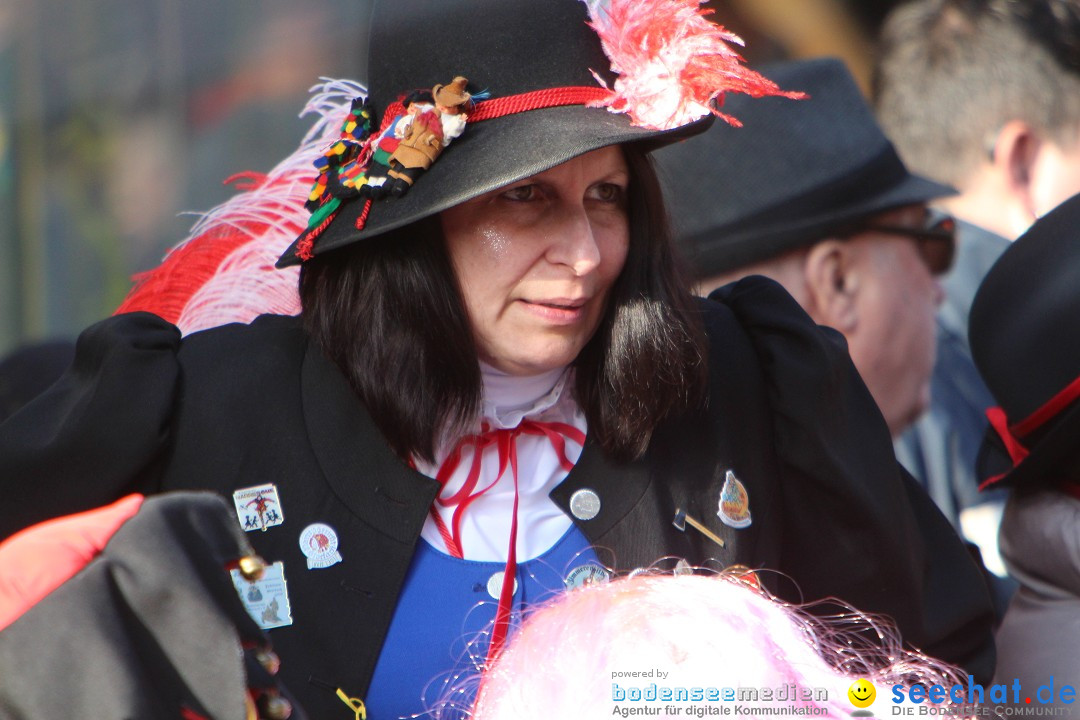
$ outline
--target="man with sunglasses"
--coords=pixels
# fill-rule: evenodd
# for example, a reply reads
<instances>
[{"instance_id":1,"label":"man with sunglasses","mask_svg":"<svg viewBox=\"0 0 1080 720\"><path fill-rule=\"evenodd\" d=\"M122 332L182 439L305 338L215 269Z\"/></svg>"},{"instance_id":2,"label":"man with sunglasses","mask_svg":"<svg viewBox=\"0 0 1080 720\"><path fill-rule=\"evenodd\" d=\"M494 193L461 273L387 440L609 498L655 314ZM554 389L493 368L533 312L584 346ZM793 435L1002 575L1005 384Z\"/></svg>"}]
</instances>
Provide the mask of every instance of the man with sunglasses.
<instances>
[{"instance_id":1,"label":"man with sunglasses","mask_svg":"<svg viewBox=\"0 0 1080 720\"><path fill-rule=\"evenodd\" d=\"M1003 577L1007 571L998 549L998 530L1008 491L999 487L980 491L974 467L988 427L986 408L997 404L976 369L968 340L969 310L982 279L1008 245L1040 217L1080 190L1080 0L916 0L899 5L887 18L881 33L874 85L874 100L880 122L909 166L921 173L956 187L960 193L939 203L959 221L956 267L942 281L946 297L938 315L938 357L931 381L934 395L930 410L897 441L897 455L966 537L978 544L988 567ZM1001 611L1016 583L1007 577L996 583Z\"/></svg>"},{"instance_id":2,"label":"man with sunglasses","mask_svg":"<svg viewBox=\"0 0 1080 720\"><path fill-rule=\"evenodd\" d=\"M704 134L654 152L677 240L686 252L700 292L731 301L755 285L730 282L748 274L765 274L782 284L818 323L837 330L822 335L847 344L852 359L894 435L926 408L934 354L935 312L943 296L937 277L950 266L954 245L952 220L929 211L927 202L952 193L951 188L909 173L880 129L864 97L842 61L826 58L760 68L786 90L805 91L808 99L762 98L750 103L731 97L722 109L738 116L744 127L716 123ZM926 564L921 591L933 623L946 625L973 607L991 608L988 588L968 574L972 557L944 515L911 476L904 472L907 504L916 520L919 534ZM788 412L819 401L813 390L796 382L771 388L771 401ZM821 508L807 507L806 512L821 518L821 531L839 543L852 542L842 523L830 522ZM830 462L796 439L805 463ZM866 557L878 573L889 574L892 558ZM877 492L878 478L871 472L862 477L867 494ZM724 410L735 423L742 419L742 409L734 405ZM980 650L982 661L993 664L993 649ZM767 500L757 499L759 512L768 513ZM757 348L768 363L769 345ZM821 350L807 346L808 358Z\"/></svg>"},{"instance_id":3,"label":"man with sunglasses","mask_svg":"<svg viewBox=\"0 0 1080 720\"><path fill-rule=\"evenodd\" d=\"M655 153L669 200L677 239L686 251L702 295L748 274L766 275L782 283L816 322L842 332L854 362L896 437L929 406L929 382L935 354L935 311L944 297L937 278L950 267L954 246L953 221L927 209L927 201L953 193L950 188L909 173L880 129L866 101L842 61L819 59L770 67L771 76L785 89L804 91L810 96L805 100L765 99L743 104L732 98L724 109L738 114L744 126L736 129L719 122L706 134Z\"/></svg>"}]
</instances>

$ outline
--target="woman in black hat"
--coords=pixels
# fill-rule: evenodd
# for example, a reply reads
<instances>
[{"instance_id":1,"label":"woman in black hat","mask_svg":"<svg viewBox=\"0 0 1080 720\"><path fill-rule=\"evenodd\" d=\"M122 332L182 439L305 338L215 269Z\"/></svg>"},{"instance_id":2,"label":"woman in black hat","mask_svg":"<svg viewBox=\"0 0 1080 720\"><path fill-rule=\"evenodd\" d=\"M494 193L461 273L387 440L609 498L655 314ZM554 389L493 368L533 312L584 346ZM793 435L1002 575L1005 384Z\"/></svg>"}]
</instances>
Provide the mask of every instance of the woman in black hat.
<instances>
[{"instance_id":1,"label":"woman in black hat","mask_svg":"<svg viewBox=\"0 0 1080 720\"><path fill-rule=\"evenodd\" d=\"M1080 196L1074 196L1040 219L1005 251L983 280L972 304L970 334L973 359L999 406L987 410L990 426L979 457L979 474L986 487L1005 487L1011 490L1000 528L1000 546L1009 574L1021 582L998 632L999 658L994 681L1010 685L1018 680L1024 693L1015 700L1037 695L1038 703L1066 710L1073 708L1080 678L1076 649L1080 636L1080 426L1080 334L1076 320L1080 311L1080 257L1077 253L1077 229L1080 225Z\"/></svg>"},{"instance_id":2,"label":"woman in black hat","mask_svg":"<svg viewBox=\"0 0 1080 720\"><path fill-rule=\"evenodd\" d=\"M180 338L176 328L144 312L118 316L85 332L74 373L0 431L0 482L8 500L1 535L46 515L80 510L128 490L211 489L233 499L239 522L271 566L256 593L238 579L244 600L282 653L284 680L314 717L341 717L367 703L375 718L418 712L438 701L443 683L484 663L526 606L550 593L673 557L690 563L762 567L764 585L790 599L842 598L860 609L892 615L911 643L986 673L990 609L977 573L953 535L931 550L922 533L941 518L899 477L886 427L836 335L817 329L778 285L754 278L727 289L718 302L692 300L677 275L648 149L704 129L718 89L777 94L772 84L742 68L691 0L592 3L564 0L528 4L498 0L466 6L396 1L375 4L370 49L371 93L354 105L308 199L311 219L278 264L300 266L301 317L269 316ZM677 74L672 40L689 37L712 48Z\"/></svg>"}]
</instances>

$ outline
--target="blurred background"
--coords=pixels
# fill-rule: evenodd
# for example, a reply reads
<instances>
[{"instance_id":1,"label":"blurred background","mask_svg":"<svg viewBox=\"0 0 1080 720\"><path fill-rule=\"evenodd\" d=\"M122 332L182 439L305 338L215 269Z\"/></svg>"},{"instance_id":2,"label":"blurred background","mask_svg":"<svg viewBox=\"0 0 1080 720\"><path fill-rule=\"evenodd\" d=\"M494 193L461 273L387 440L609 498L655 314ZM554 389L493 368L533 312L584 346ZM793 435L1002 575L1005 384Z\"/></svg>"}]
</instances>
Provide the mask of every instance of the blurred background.
<instances>
[{"instance_id":1,"label":"blurred background","mask_svg":"<svg viewBox=\"0 0 1080 720\"><path fill-rule=\"evenodd\" d=\"M222 181L241 170L267 171L295 147L311 120L296 117L319 76L366 79L363 54L370 0L230 0L4 0L0 7L0 217L0 333L0 357L23 343L72 338L85 326L111 314L131 286L131 275L154 267L169 248L186 236L194 218L184 212L202 212L225 200L233 192ZM785 57L842 56L867 89L878 24L896 0L711 0L716 20L747 40L746 57L752 65Z\"/></svg>"}]
</instances>

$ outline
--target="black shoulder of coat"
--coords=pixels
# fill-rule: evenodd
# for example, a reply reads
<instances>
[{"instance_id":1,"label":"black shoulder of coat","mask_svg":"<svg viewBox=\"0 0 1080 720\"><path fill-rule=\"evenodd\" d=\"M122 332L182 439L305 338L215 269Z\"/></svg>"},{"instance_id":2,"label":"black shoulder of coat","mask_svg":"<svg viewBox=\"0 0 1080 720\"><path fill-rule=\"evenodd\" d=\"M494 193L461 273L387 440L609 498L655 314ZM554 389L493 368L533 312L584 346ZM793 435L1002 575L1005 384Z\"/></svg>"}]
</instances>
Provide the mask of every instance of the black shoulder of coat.
<instances>
[{"instance_id":1,"label":"black shoulder of coat","mask_svg":"<svg viewBox=\"0 0 1080 720\"><path fill-rule=\"evenodd\" d=\"M801 597L788 597L796 601L837 597L861 611L887 615L898 625L904 640L937 657L957 663L983 677L993 658L992 611L980 571L924 492L906 479L896 460L886 422L852 362L842 333L816 324L781 285L754 275L714 291L709 299L727 308L750 345L764 381L778 463L778 488L772 520L782 524L777 568L796 583ZM715 311L706 313L706 325L722 326L708 318L723 317ZM724 337L711 337L711 348L723 347Z\"/></svg>"},{"instance_id":2,"label":"black shoulder of coat","mask_svg":"<svg viewBox=\"0 0 1080 720\"><path fill-rule=\"evenodd\" d=\"M295 364L303 354L306 344L306 337L299 316L262 315L249 324L234 323L194 333L185 337L179 346L178 359L185 369L223 379L231 377L241 382L249 382L261 374L280 370L283 364Z\"/></svg>"},{"instance_id":3,"label":"black shoulder of coat","mask_svg":"<svg viewBox=\"0 0 1080 720\"><path fill-rule=\"evenodd\" d=\"M0 492L6 509L0 515L0 537L47 518L85 510L109 502L138 488L138 479L166 444L179 374L175 355L181 338L176 327L150 313L140 312L111 317L86 329L77 340L74 363L57 382L0 425Z\"/></svg>"}]
</instances>

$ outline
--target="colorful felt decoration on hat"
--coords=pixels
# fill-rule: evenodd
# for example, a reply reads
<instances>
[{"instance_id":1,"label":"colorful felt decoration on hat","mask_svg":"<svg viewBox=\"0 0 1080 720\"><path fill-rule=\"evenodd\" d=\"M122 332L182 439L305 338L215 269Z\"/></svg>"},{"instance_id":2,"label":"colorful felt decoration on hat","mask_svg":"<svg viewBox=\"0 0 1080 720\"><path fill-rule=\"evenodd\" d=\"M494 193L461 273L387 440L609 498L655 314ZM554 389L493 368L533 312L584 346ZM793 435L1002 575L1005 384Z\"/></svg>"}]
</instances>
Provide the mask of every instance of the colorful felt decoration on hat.
<instances>
[{"instance_id":1,"label":"colorful felt decoration on hat","mask_svg":"<svg viewBox=\"0 0 1080 720\"><path fill-rule=\"evenodd\" d=\"M312 214L308 224L309 228L317 226L337 208L343 199L358 194L358 186L364 183L362 169L371 152L367 150L367 142L372 133L374 112L366 98L362 96L354 98L350 111L341 128L340 138L313 163L319 174L305 205Z\"/></svg>"},{"instance_id":2,"label":"colorful felt decoration on hat","mask_svg":"<svg viewBox=\"0 0 1080 720\"><path fill-rule=\"evenodd\" d=\"M319 175L309 195L306 206L312 213L303 235L297 243L296 254L303 261L313 256L313 243L332 220L343 202L357 198L378 199L387 195L398 196L404 194L415 181L439 156L444 148L464 131L468 116L466 111L472 107L472 96L466 89L468 79L462 76L455 76L450 84L438 84L429 91L414 91L384 113L379 133L373 134L374 110L366 96L355 97L349 116L342 127L341 138L314 162Z\"/></svg>"}]
</instances>

